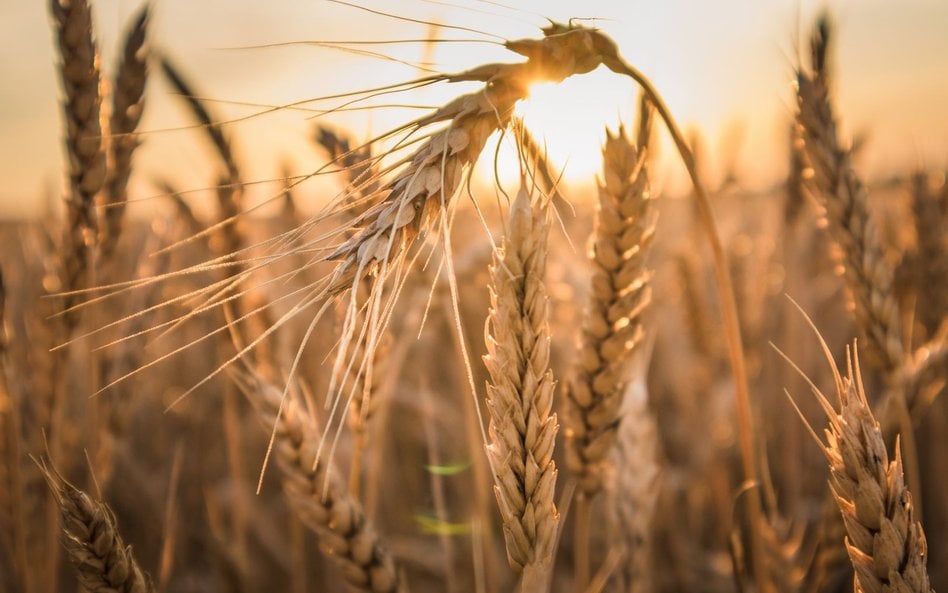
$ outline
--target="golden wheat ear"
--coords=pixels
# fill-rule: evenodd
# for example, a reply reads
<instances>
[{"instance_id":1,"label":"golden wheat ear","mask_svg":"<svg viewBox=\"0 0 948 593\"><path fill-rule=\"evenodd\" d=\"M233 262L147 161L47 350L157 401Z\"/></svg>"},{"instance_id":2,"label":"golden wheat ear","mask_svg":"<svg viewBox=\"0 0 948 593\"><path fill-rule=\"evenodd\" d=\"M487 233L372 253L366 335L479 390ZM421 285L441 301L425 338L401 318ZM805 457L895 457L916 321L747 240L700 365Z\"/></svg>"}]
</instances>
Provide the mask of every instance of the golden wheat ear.
<instances>
[{"instance_id":1,"label":"golden wheat ear","mask_svg":"<svg viewBox=\"0 0 948 593\"><path fill-rule=\"evenodd\" d=\"M557 470L552 459L557 427L556 415L552 414L554 381L549 359L551 338L547 318L548 298L545 287L547 244L551 219L548 198L534 199L525 178L510 210L506 233L501 251L496 253L490 271L491 305L486 328L487 354L484 360L490 375L487 404L490 415L488 452L495 481L495 492L501 516L509 564L523 575L522 588L524 592L541 593L547 590L552 566L559 521L554 499Z\"/></svg>"},{"instance_id":2,"label":"golden wheat ear","mask_svg":"<svg viewBox=\"0 0 948 593\"><path fill-rule=\"evenodd\" d=\"M838 506L846 529L845 545L856 576L856 592L871 592L893 591L927 593L932 592L927 569L927 544L922 526L916 519L911 493L905 483L899 439L896 438L894 460L890 460L880 426L873 414L863 385L856 342L846 352L846 374L841 373L828 346L811 320L804 315L817 336L833 377L838 408L802 371L781 353L807 382L828 419L824 442L810 429L828 462L830 471L830 491Z\"/></svg>"}]
</instances>

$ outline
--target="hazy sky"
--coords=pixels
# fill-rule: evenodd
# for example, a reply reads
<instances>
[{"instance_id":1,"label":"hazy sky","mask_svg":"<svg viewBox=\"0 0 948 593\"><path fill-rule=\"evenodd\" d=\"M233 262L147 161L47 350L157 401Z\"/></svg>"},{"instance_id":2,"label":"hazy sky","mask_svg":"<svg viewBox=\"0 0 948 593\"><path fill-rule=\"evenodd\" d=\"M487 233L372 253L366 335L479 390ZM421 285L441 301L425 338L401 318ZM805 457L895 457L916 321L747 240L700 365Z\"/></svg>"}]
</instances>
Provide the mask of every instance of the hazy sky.
<instances>
[{"instance_id":1,"label":"hazy sky","mask_svg":"<svg viewBox=\"0 0 948 593\"><path fill-rule=\"evenodd\" d=\"M632 1L506 1L521 10L513 11L474 0L446 2L359 0L364 5L406 16L466 26L511 38L536 36L545 16L564 21L571 17L601 17L596 24L616 39L623 54L653 79L683 126L699 129L707 142L711 171L733 156L747 185L762 187L782 173L786 150L786 129L793 110L792 73L799 37L807 32L817 10L828 3L837 18L837 97L846 130L868 134L869 143L861 163L871 178L919 164L944 167L948 160L948 1L930 0L812 2L808 0ZM232 48L304 40L389 39L425 36L425 26L396 21L320 0L158 0L151 33L154 44L171 55L207 97L221 100L279 104L417 77L415 69L314 47L290 46L262 49ZM60 197L63 185L60 92L45 0L7 0L0 2L0 37L9 44L0 61L0 177L0 217L37 213L46 197ZM529 122L546 134L554 159L566 165L571 178L589 177L596 170L603 126L630 116L635 92L633 85L601 71L553 89L539 88L525 113ZM281 160L290 159L296 172L314 168L320 157L307 141L314 122L297 110L254 119L225 128L232 134L248 180L276 177ZM154 192L148 181L163 176L189 189L212 184L215 174L202 139L189 131L149 133L136 165L134 192L139 198ZM104 0L93 4L105 71L112 73L121 31L141 3L133 0ZM149 101L143 130L158 130L190 124L177 99L156 75L149 84ZM516 59L492 45L442 44L431 57L443 71L460 70L483 62ZM326 122L350 127L359 137L378 132L412 115L402 111L353 112ZM466 89L445 86L392 100L425 104L440 103ZM425 50L418 45L393 47L390 54L418 62ZM224 118L245 115L253 110L221 102L214 107ZM441 30L441 37L479 37L473 34Z\"/></svg>"}]
</instances>

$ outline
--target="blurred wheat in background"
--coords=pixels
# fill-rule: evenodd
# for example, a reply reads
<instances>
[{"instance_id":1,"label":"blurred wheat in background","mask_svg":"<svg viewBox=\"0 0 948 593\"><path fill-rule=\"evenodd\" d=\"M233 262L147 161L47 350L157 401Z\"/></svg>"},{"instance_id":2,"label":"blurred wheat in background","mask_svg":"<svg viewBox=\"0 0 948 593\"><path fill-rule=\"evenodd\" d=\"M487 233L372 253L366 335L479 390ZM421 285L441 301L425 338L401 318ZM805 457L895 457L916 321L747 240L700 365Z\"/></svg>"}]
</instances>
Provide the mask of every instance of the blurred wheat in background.
<instances>
[{"instance_id":1,"label":"blurred wheat in background","mask_svg":"<svg viewBox=\"0 0 948 593\"><path fill-rule=\"evenodd\" d=\"M827 13L818 17L794 64L793 94L774 153L788 155L787 178L769 191L746 190L736 168L712 176L699 131L682 132L661 93L594 21L549 22L519 39L344 3L351 19L380 18L417 27L414 59L378 39L309 43L414 71L414 78L281 105L242 102L251 115L229 118L237 101L222 100L153 29L162 7L145 4L125 23L110 65L103 64L95 5L87 0L51 0L48 5L59 78L65 167L62 203L31 222L3 222L0 233L0 592L108 591L633 592L926 592L948 587L948 404L943 393L948 375L948 186L942 169L910 169L882 183L860 166L861 141L847 136L836 100L840 78L834 57L847 40ZM638 86L639 98L604 128L594 184L569 183L523 104L545 84L587 76L597 70ZM265 180L247 171L245 125L283 113L299 114L312 145ZM138 148L172 130L143 130L142 119L153 104L177 106L188 120L182 138L204 147L190 165L206 179L201 185L143 157ZM504 60L441 73L437 56L455 45L503 49ZM334 117L373 116L394 107L410 114L401 125L361 136ZM670 160L683 164L691 182L685 196L663 194L662 171ZM492 2L467 8L536 17ZM428 87L448 88L450 98L428 106ZM262 185L269 200L249 199Z\"/></svg>"}]
</instances>

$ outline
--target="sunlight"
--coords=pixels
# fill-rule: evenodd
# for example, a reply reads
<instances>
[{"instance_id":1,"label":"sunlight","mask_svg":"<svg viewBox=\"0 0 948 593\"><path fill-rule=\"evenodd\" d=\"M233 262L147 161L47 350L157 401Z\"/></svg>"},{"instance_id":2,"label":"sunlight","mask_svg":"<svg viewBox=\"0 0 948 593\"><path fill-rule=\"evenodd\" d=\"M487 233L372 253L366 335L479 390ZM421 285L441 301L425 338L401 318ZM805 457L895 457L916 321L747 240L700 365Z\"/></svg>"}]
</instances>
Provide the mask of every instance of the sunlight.
<instances>
[{"instance_id":1,"label":"sunlight","mask_svg":"<svg viewBox=\"0 0 948 593\"><path fill-rule=\"evenodd\" d=\"M537 83L531 87L531 96L517 105L516 113L524 120L539 142L546 145L552 163L559 169L565 169L564 180L571 182L589 181L601 169L601 148L605 135L605 128L616 129L621 121L629 125L635 106L635 89L631 84L601 67L592 73L569 79L561 83Z\"/></svg>"}]
</instances>

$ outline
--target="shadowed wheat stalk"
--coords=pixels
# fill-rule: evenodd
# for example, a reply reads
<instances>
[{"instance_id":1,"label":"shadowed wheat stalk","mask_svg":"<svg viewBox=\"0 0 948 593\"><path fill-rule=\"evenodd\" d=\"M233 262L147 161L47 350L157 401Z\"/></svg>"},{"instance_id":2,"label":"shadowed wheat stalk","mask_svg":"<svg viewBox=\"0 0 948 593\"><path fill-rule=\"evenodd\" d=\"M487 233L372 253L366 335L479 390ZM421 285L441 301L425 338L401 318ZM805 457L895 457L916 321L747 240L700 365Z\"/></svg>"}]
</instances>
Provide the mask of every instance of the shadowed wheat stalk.
<instances>
[{"instance_id":1,"label":"shadowed wheat stalk","mask_svg":"<svg viewBox=\"0 0 948 593\"><path fill-rule=\"evenodd\" d=\"M655 419L648 405L645 376L641 376L625 386L620 424L617 430L617 441L611 456L614 469L608 489L612 541L622 550L623 558L616 572L617 590L626 593L649 593L653 592L652 521L658 494L658 434Z\"/></svg>"},{"instance_id":2,"label":"shadowed wheat stalk","mask_svg":"<svg viewBox=\"0 0 948 593\"><path fill-rule=\"evenodd\" d=\"M522 591L536 593L547 592L559 521L554 499L557 470L552 458L557 428L556 415L552 414L554 381L549 364L550 337L547 316L547 296L544 284L550 218L548 197L542 195L534 200L528 179L524 179L511 207L504 242L491 267L491 304L486 328L487 354L484 359L491 378L487 388L490 417L488 450L495 481L495 492L501 516L509 564L523 574Z\"/></svg>"}]
</instances>

